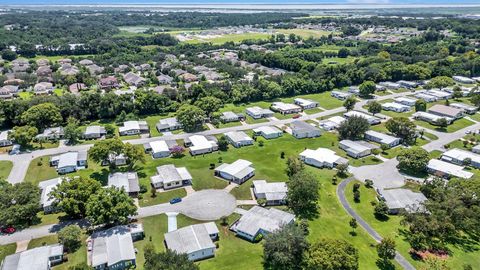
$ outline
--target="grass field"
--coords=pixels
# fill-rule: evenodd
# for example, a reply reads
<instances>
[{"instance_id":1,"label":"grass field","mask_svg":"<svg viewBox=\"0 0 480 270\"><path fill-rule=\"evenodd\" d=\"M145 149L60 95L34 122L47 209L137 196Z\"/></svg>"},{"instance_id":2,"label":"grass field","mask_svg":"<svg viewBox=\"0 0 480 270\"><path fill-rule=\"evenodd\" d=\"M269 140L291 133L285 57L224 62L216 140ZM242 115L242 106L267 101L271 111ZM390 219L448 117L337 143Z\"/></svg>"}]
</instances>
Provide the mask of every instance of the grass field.
<instances>
[{"instance_id":1,"label":"grass field","mask_svg":"<svg viewBox=\"0 0 480 270\"><path fill-rule=\"evenodd\" d=\"M436 126L424 121L415 120L414 122L416 125L441 132L447 132L449 133L454 132L472 125L475 123L465 118L463 118L457 120L445 128L443 128Z\"/></svg>"},{"instance_id":2,"label":"grass field","mask_svg":"<svg viewBox=\"0 0 480 270\"><path fill-rule=\"evenodd\" d=\"M317 38L319 38L323 36L327 36L332 32L320 30L306 29L278 29L277 31L286 35L292 34L292 33L296 35L306 39L310 37Z\"/></svg>"},{"instance_id":3,"label":"grass field","mask_svg":"<svg viewBox=\"0 0 480 270\"><path fill-rule=\"evenodd\" d=\"M2 262L5 257L9 255L14 254L16 250L16 243L13 243L11 244L0 246L0 262Z\"/></svg>"},{"instance_id":4,"label":"grass field","mask_svg":"<svg viewBox=\"0 0 480 270\"><path fill-rule=\"evenodd\" d=\"M6 180L9 175L11 170L13 166L13 163L10 161L0 161L0 180Z\"/></svg>"},{"instance_id":5,"label":"grass field","mask_svg":"<svg viewBox=\"0 0 480 270\"><path fill-rule=\"evenodd\" d=\"M28 249L30 249L47 245L55 244L58 243L58 238L56 234L52 235L51 235L39 238L33 239L29 242L28 247Z\"/></svg>"},{"instance_id":6,"label":"grass field","mask_svg":"<svg viewBox=\"0 0 480 270\"><path fill-rule=\"evenodd\" d=\"M178 197L185 197L186 193L185 189L181 188L165 192L158 192L156 193L156 197L152 197L150 193L146 193L141 196L144 198L139 198L139 203L141 207L159 204L168 202L172 199Z\"/></svg>"},{"instance_id":7,"label":"grass field","mask_svg":"<svg viewBox=\"0 0 480 270\"><path fill-rule=\"evenodd\" d=\"M211 43L215 45L223 44L227 42L237 42L235 43L241 42L245 40L251 40L268 39L271 35L272 34L264 33L244 33L240 34L228 34L213 38L207 39L195 38L184 42L191 44L206 43Z\"/></svg>"}]
</instances>

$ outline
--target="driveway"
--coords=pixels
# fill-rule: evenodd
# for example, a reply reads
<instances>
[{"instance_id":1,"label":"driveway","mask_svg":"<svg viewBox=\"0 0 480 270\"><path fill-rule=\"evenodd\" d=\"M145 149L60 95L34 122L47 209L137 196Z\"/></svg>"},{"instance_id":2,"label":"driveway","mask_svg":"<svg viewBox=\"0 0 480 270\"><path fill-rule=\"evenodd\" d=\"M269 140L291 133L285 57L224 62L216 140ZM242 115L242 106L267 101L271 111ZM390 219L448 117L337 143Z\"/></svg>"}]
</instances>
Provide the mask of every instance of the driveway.
<instances>
[{"instance_id":1,"label":"driveway","mask_svg":"<svg viewBox=\"0 0 480 270\"><path fill-rule=\"evenodd\" d=\"M405 181L405 177L397 170L398 161L395 159L389 159L382 163L375 165L368 165L357 167L350 166L349 170L355 177L361 181L365 181L367 179L371 179L374 183L375 187L383 189L384 188L396 188L404 186Z\"/></svg>"}]
</instances>

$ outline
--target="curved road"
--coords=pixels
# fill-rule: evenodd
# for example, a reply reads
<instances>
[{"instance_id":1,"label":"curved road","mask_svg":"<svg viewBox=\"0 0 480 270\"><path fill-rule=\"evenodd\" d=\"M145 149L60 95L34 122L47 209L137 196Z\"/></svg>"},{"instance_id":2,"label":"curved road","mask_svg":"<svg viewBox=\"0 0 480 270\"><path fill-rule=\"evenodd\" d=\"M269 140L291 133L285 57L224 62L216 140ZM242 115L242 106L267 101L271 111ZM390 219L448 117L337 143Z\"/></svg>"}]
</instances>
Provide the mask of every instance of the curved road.
<instances>
[{"instance_id":1,"label":"curved road","mask_svg":"<svg viewBox=\"0 0 480 270\"><path fill-rule=\"evenodd\" d=\"M345 188L350 182L354 180L354 178L348 178L340 183L337 188L336 192L339 199L342 205L349 215L356 219L357 221L365 230L375 241L380 242L382 239L381 235L379 234L366 222L355 212L348 202L345 196ZM408 262L399 252L396 252L395 260L404 268L402 269L411 270L415 270L415 267Z\"/></svg>"}]
</instances>

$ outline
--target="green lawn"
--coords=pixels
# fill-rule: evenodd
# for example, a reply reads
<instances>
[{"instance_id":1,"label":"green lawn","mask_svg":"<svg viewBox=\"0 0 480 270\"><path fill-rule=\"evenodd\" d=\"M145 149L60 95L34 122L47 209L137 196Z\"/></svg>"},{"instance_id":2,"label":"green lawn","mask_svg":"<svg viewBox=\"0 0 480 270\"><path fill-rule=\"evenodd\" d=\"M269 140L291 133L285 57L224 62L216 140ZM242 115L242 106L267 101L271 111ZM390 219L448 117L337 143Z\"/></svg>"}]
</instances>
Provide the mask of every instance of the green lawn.
<instances>
[{"instance_id":1,"label":"green lawn","mask_svg":"<svg viewBox=\"0 0 480 270\"><path fill-rule=\"evenodd\" d=\"M229 122L225 123L219 123L217 128L224 128L231 127L240 126L243 124L240 122Z\"/></svg>"},{"instance_id":2,"label":"green lawn","mask_svg":"<svg viewBox=\"0 0 480 270\"><path fill-rule=\"evenodd\" d=\"M28 249L30 249L43 246L45 245L49 245L58 243L58 237L55 233L54 235L51 235L39 238L33 239L29 242L28 247Z\"/></svg>"},{"instance_id":3,"label":"green lawn","mask_svg":"<svg viewBox=\"0 0 480 270\"><path fill-rule=\"evenodd\" d=\"M11 244L0 246L0 262L2 262L5 257L9 255L14 254L16 250L16 243L13 243Z\"/></svg>"},{"instance_id":4,"label":"green lawn","mask_svg":"<svg viewBox=\"0 0 480 270\"><path fill-rule=\"evenodd\" d=\"M0 161L0 180L6 180L9 175L11 170L13 166L13 163L10 161Z\"/></svg>"},{"instance_id":5,"label":"green lawn","mask_svg":"<svg viewBox=\"0 0 480 270\"><path fill-rule=\"evenodd\" d=\"M327 36L332 32L320 30L306 29L278 29L277 31L279 32L287 35L292 33L296 35L306 39L310 37L319 38L323 36Z\"/></svg>"},{"instance_id":6,"label":"green lawn","mask_svg":"<svg viewBox=\"0 0 480 270\"><path fill-rule=\"evenodd\" d=\"M387 221L380 221L374 217L374 206L370 203L376 200L376 195L374 189L368 189L362 184L360 189L361 199L360 203L355 203L353 200L353 187L354 181L346 187L346 196L352 206L359 215L382 236L389 236L395 239L397 246L397 250L417 268L424 266L422 262L414 260L409 254L410 246L400 231L398 231L406 228L400 225L401 217L399 216L390 216ZM476 270L479 265L480 267L480 252L478 249L480 245L477 244L477 250L473 251L462 250L460 247L451 247L453 255L448 258L448 263L451 269L459 269L459 266L466 264L471 264Z\"/></svg>"},{"instance_id":7,"label":"green lawn","mask_svg":"<svg viewBox=\"0 0 480 270\"><path fill-rule=\"evenodd\" d=\"M27 182L30 182L36 185L41 181L50 179L58 177L55 167L50 167L49 162L49 157L47 156L41 156L43 157L34 158L36 159L32 160L29 166L24 180Z\"/></svg>"},{"instance_id":8,"label":"green lawn","mask_svg":"<svg viewBox=\"0 0 480 270\"><path fill-rule=\"evenodd\" d=\"M151 193L146 193L142 195L142 198L139 198L139 203L141 207L159 204L168 202L172 199L178 197L184 197L187 195L185 189L181 188L182 189L177 189L169 191L163 192L158 192L156 193L156 197L151 197Z\"/></svg>"},{"instance_id":9,"label":"green lawn","mask_svg":"<svg viewBox=\"0 0 480 270\"><path fill-rule=\"evenodd\" d=\"M240 34L229 34L221 35L221 36L209 39L205 39L195 38L191 40L185 41L186 43L195 44L207 42L216 45L223 44L227 42L241 42L245 40L251 40L268 39L271 35L272 34L262 33L244 33Z\"/></svg>"},{"instance_id":10,"label":"green lawn","mask_svg":"<svg viewBox=\"0 0 480 270\"><path fill-rule=\"evenodd\" d=\"M350 159L349 164L355 167L365 166L366 165L373 165L377 164L382 163L382 161L376 157L372 155L366 157L357 159Z\"/></svg>"},{"instance_id":11,"label":"green lawn","mask_svg":"<svg viewBox=\"0 0 480 270\"><path fill-rule=\"evenodd\" d=\"M320 113L318 112L323 112L323 110L319 108L311 108L313 109L304 110L305 113L310 115L311 114Z\"/></svg>"},{"instance_id":12,"label":"green lawn","mask_svg":"<svg viewBox=\"0 0 480 270\"><path fill-rule=\"evenodd\" d=\"M446 129L435 126L427 122L423 121L415 120L414 123L418 125L423 127L441 132L447 132L449 133L454 132L474 124L474 122L464 118L457 120L447 127Z\"/></svg>"}]
</instances>

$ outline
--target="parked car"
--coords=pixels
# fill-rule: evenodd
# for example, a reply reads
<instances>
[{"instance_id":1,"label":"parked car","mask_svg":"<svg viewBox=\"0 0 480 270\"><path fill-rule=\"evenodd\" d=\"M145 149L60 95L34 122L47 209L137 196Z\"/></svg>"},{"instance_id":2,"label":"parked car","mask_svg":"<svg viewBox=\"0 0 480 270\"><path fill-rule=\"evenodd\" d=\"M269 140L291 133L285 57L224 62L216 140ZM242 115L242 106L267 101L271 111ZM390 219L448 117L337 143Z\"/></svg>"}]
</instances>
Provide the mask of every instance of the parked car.
<instances>
[{"instance_id":1,"label":"parked car","mask_svg":"<svg viewBox=\"0 0 480 270\"><path fill-rule=\"evenodd\" d=\"M294 114L292 118L295 119L299 118L302 116L299 114L295 114L295 116Z\"/></svg>"},{"instance_id":2,"label":"parked car","mask_svg":"<svg viewBox=\"0 0 480 270\"><path fill-rule=\"evenodd\" d=\"M9 153L11 155L15 155L20 154L20 145L16 144L15 143Z\"/></svg>"},{"instance_id":3,"label":"parked car","mask_svg":"<svg viewBox=\"0 0 480 270\"><path fill-rule=\"evenodd\" d=\"M7 234L12 234L17 230L14 227L10 226L6 227L3 227L1 230L2 233Z\"/></svg>"},{"instance_id":4,"label":"parked car","mask_svg":"<svg viewBox=\"0 0 480 270\"><path fill-rule=\"evenodd\" d=\"M182 199L178 197L174 198L169 201L171 203L169 204L174 204L178 203L182 201Z\"/></svg>"}]
</instances>

